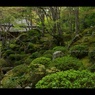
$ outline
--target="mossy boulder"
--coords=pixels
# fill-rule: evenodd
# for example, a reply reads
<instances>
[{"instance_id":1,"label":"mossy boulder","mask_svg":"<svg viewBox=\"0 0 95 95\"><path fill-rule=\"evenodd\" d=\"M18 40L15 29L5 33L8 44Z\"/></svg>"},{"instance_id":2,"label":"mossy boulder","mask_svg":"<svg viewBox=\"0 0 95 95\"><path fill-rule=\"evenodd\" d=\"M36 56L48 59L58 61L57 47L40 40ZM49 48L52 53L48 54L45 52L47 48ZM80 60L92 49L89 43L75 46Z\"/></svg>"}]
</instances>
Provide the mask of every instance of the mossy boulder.
<instances>
[{"instance_id":1,"label":"mossy boulder","mask_svg":"<svg viewBox=\"0 0 95 95\"><path fill-rule=\"evenodd\" d=\"M0 68L8 66L8 64L6 60L2 58L0 58Z\"/></svg>"},{"instance_id":2,"label":"mossy boulder","mask_svg":"<svg viewBox=\"0 0 95 95\"><path fill-rule=\"evenodd\" d=\"M65 54L66 54L68 50L67 49L66 47L62 46L56 46L52 49L55 53L55 51L61 51Z\"/></svg>"},{"instance_id":3,"label":"mossy boulder","mask_svg":"<svg viewBox=\"0 0 95 95\"><path fill-rule=\"evenodd\" d=\"M47 50L41 55L44 57L46 57L52 59L52 56L54 51L52 50Z\"/></svg>"},{"instance_id":4,"label":"mossy boulder","mask_svg":"<svg viewBox=\"0 0 95 95\"><path fill-rule=\"evenodd\" d=\"M15 67L11 70L7 72L4 76L4 77L1 81L2 87L5 88L15 88L19 85L22 87L26 86L26 85L30 80L29 81L30 77L28 73L27 75L28 70L28 66L24 64L20 65L19 65Z\"/></svg>"},{"instance_id":5,"label":"mossy boulder","mask_svg":"<svg viewBox=\"0 0 95 95\"><path fill-rule=\"evenodd\" d=\"M76 45L70 48L70 53L73 57L80 58L80 59L86 56L88 56L88 46L86 45Z\"/></svg>"},{"instance_id":6,"label":"mossy boulder","mask_svg":"<svg viewBox=\"0 0 95 95\"><path fill-rule=\"evenodd\" d=\"M52 60L49 67L53 67L53 66L62 71L73 69L76 70L80 70L85 69L83 64L79 59L69 56L63 56L65 57L57 58L54 60Z\"/></svg>"},{"instance_id":7,"label":"mossy boulder","mask_svg":"<svg viewBox=\"0 0 95 95\"><path fill-rule=\"evenodd\" d=\"M31 66L29 66L30 70L29 68L31 78L32 88L34 88L36 83L40 80L42 79L42 76L43 78L46 74L46 69L44 65L40 64L31 64Z\"/></svg>"},{"instance_id":8,"label":"mossy boulder","mask_svg":"<svg viewBox=\"0 0 95 95\"><path fill-rule=\"evenodd\" d=\"M46 69L46 74L50 74L58 72L60 72L60 70L55 67L48 67L50 68Z\"/></svg>"},{"instance_id":9,"label":"mossy boulder","mask_svg":"<svg viewBox=\"0 0 95 95\"><path fill-rule=\"evenodd\" d=\"M89 50L88 56L91 62L94 63L95 63L95 49L94 49L90 51Z\"/></svg>"},{"instance_id":10,"label":"mossy boulder","mask_svg":"<svg viewBox=\"0 0 95 95\"><path fill-rule=\"evenodd\" d=\"M30 67L32 64L41 64L45 66L46 67L48 67L49 63L50 65L51 59L50 58L44 57L39 57L35 59L30 63Z\"/></svg>"},{"instance_id":11,"label":"mossy boulder","mask_svg":"<svg viewBox=\"0 0 95 95\"><path fill-rule=\"evenodd\" d=\"M65 56L63 55L65 54L61 51L55 51L53 54L52 58L53 60L59 57Z\"/></svg>"}]
</instances>

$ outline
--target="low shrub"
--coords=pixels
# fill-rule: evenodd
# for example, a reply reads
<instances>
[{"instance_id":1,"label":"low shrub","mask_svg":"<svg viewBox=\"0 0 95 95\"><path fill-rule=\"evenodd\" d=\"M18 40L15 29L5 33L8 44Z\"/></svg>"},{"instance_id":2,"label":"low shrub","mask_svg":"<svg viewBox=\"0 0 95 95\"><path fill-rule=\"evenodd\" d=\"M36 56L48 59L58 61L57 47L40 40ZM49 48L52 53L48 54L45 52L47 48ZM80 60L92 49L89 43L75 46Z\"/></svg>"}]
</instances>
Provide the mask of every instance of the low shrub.
<instances>
[{"instance_id":1,"label":"low shrub","mask_svg":"<svg viewBox=\"0 0 95 95\"><path fill-rule=\"evenodd\" d=\"M28 66L24 64L20 64L22 65L15 66L12 70L12 71L14 74L14 76L22 76L23 74L28 72Z\"/></svg>"},{"instance_id":2,"label":"low shrub","mask_svg":"<svg viewBox=\"0 0 95 95\"><path fill-rule=\"evenodd\" d=\"M15 49L19 48L19 45L15 44L10 44L10 46L9 47L13 50L17 50Z\"/></svg>"},{"instance_id":3,"label":"low shrub","mask_svg":"<svg viewBox=\"0 0 95 95\"><path fill-rule=\"evenodd\" d=\"M52 56L54 51L52 50L47 50L41 55L44 57L46 57L52 59Z\"/></svg>"},{"instance_id":4,"label":"low shrub","mask_svg":"<svg viewBox=\"0 0 95 95\"><path fill-rule=\"evenodd\" d=\"M84 65L83 64L79 59L69 56L63 56L65 57L57 58L51 62L50 66L54 66L58 69L62 71L68 70L71 69L79 70L80 69L84 69Z\"/></svg>"},{"instance_id":5,"label":"low shrub","mask_svg":"<svg viewBox=\"0 0 95 95\"><path fill-rule=\"evenodd\" d=\"M32 52L31 58L33 58L33 59L41 56L42 55L38 52L34 52L33 54Z\"/></svg>"},{"instance_id":6,"label":"low shrub","mask_svg":"<svg viewBox=\"0 0 95 95\"><path fill-rule=\"evenodd\" d=\"M5 59L1 58L0 59L0 67L4 67L8 66L8 65Z\"/></svg>"},{"instance_id":7,"label":"low shrub","mask_svg":"<svg viewBox=\"0 0 95 95\"><path fill-rule=\"evenodd\" d=\"M67 52L67 48L62 46L57 46L53 48L54 53L56 51L62 51L65 55Z\"/></svg>"},{"instance_id":8,"label":"low shrub","mask_svg":"<svg viewBox=\"0 0 95 95\"><path fill-rule=\"evenodd\" d=\"M34 60L30 57L27 57L24 61L25 64L29 64Z\"/></svg>"},{"instance_id":9,"label":"low shrub","mask_svg":"<svg viewBox=\"0 0 95 95\"><path fill-rule=\"evenodd\" d=\"M43 57L39 57L35 59L30 63L30 67L32 64L40 64L45 65L46 68L49 64L50 64L51 60L50 58Z\"/></svg>"},{"instance_id":10,"label":"low shrub","mask_svg":"<svg viewBox=\"0 0 95 95\"><path fill-rule=\"evenodd\" d=\"M88 56L91 62L94 63L95 63L95 49L94 49L88 53Z\"/></svg>"},{"instance_id":11,"label":"low shrub","mask_svg":"<svg viewBox=\"0 0 95 95\"><path fill-rule=\"evenodd\" d=\"M74 70L66 70L68 71L53 73L55 74L50 74L44 77L39 81L37 82L36 87L37 88L95 88L95 73L92 73L86 70L80 71L76 70L78 71Z\"/></svg>"},{"instance_id":12,"label":"low shrub","mask_svg":"<svg viewBox=\"0 0 95 95\"><path fill-rule=\"evenodd\" d=\"M13 50L9 49L2 52L2 57L6 58L7 57L11 54L14 54L15 52Z\"/></svg>"},{"instance_id":13,"label":"low shrub","mask_svg":"<svg viewBox=\"0 0 95 95\"><path fill-rule=\"evenodd\" d=\"M8 58L11 60L15 60L18 61L25 57L27 55L23 54L10 54Z\"/></svg>"},{"instance_id":14,"label":"low shrub","mask_svg":"<svg viewBox=\"0 0 95 95\"><path fill-rule=\"evenodd\" d=\"M4 78L2 85L3 88L15 88L19 85L17 79L16 81L15 77L8 77L10 78L6 78L6 81Z\"/></svg>"},{"instance_id":15,"label":"low shrub","mask_svg":"<svg viewBox=\"0 0 95 95\"><path fill-rule=\"evenodd\" d=\"M47 69L46 70L46 74L50 74L55 73L61 71L55 67L51 67Z\"/></svg>"},{"instance_id":16,"label":"low shrub","mask_svg":"<svg viewBox=\"0 0 95 95\"><path fill-rule=\"evenodd\" d=\"M44 57L52 59L52 54L43 54L42 57Z\"/></svg>"},{"instance_id":17,"label":"low shrub","mask_svg":"<svg viewBox=\"0 0 95 95\"><path fill-rule=\"evenodd\" d=\"M26 84L30 82L30 75L28 73L29 69L27 65L23 64L21 65L19 65L15 67L11 70L6 73L4 77L1 81L3 89L4 88L17 88L18 86L23 87L25 87L25 85L28 85Z\"/></svg>"},{"instance_id":18,"label":"low shrub","mask_svg":"<svg viewBox=\"0 0 95 95\"><path fill-rule=\"evenodd\" d=\"M95 64L94 64L90 66L86 69L90 70L90 72L95 72Z\"/></svg>"},{"instance_id":19,"label":"low shrub","mask_svg":"<svg viewBox=\"0 0 95 95\"><path fill-rule=\"evenodd\" d=\"M46 74L46 69L44 65L40 64L31 64L31 66L29 66L30 75L31 77L32 87L34 88L36 83L40 80L42 79L42 76L43 78Z\"/></svg>"},{"instance_id":20,"label":"low shrub","mask_svg":"<svg viewBox=\"0 0 95 95\"><path fill-rule=\"evenodd\" d=\"M71 40L72 39L71 36L72 38L71 34L64 34L64 40L67 41Z\"/></svg>"},{"instance_id":21,"label":"low shrub","mask_svg":"<svg viewBox=\"0 0 95 95\"><path fill-rule=\"evenodd\" d=\"M70 53L73 57L82 58L88 55L88 47L85 45L76 45L70 48Z\"/></svg>"}]
</instances>

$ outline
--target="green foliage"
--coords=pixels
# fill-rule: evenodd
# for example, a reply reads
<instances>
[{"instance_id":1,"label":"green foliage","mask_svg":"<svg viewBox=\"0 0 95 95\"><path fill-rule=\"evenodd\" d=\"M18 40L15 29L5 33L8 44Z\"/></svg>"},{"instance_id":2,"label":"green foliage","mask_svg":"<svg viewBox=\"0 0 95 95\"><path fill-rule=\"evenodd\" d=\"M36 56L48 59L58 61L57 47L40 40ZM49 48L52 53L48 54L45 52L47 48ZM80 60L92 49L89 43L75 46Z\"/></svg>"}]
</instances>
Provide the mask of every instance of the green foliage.
<instances>
[{"instance_id":1,"label":"green foliage","mask_svg":"<svg viewBox=\"0 0 95 95\"><path fill-rule=\"evenodd\" d=\"M42 57L44 57L52 59L52 54L43 54Z\"/></svg>"},{"instance_id":2,"label":"green foliage","mask_svg":"<svg viewBox=\"0 0 95 95\"><path fill-rule=\"evenodd\" d=\"M28 42L27 47L26 53L32 53L37 51L40 47L40 45L38 44L34 44L30 42Z\"/></svg>"},{"instance_id":3,"label":"green foliage","mask_svg":"<svg viewBox=\"0 0 95 95\"><path fill-rule=\"evenodd\" d=\"M15 88L19 85L17 79L16 81L15 77L10 77L8 78L7 79L7 80L3 82L2 87L5 88Z\"/></svg>"},{"instance_id":4,"label":"green foliage","mask_svg":"<svg viewBox=\"0 0 95 95\"><path fill-rule=\"evenodd\" d=\"M80 69L84 69L83 63L78 59L75 58L70 56L63 56L65 57L57 58L51 62L50 66L54 66L58 69L62 71L68 70L71 69L79 70Z\"/></svg>"},{"instance_id":5,"label":"green foliage","mask_svg":"<svg viewBox=\"0 0 95 95\"><path fill-rule=\"evenodd\" d=\"M11 64L11 66L15 66L20 65L24 63L22 60L15 60L10 62Z\"/></svg>"},{"instance_id":6,"label":"green foliage","mask_svg":"<svg viewBox=\"0 0 95 95\"><path fill-rule=\"evenodd\" d=\"M14 60L18 61L25 57L27 55L23 54L10 54L9 57L10 60Z\"/></svg>"},{"instance_id":7,"label":"green foliage","mask_svg":"<svg viewBox=\"0 0 95 95\"><path fill-rule=\"evenodd\" d=\"M15 66L12 70L12 72L15 74L12 76L22 76L23 74L28 72L28 66L24 64L20 64L22 65Z\"/></svg>"},{"instance_id":8,"label":"green foliage","mask_svg":"<svg viewBox=\"0 0 95 95\"><path fill-rule=\"evenodd\" d=\"M54 50L47 50L42 54L53 54Z\"/></svg>"},{"instance_id":9,"label":"green foliage","mask_svg":"<svg viewBox=\"0 0 95 95\"><path fill-rule=\"evenodd\" d=\"M39 37L40 36L40 32L38 30L32 29L34 30L31 30L27 32L29 36L34 36L32 37L36 36Z\"/></svg>"},{"instance_id":10,"label":"green foliage","mask_svg":"<svg viewBox=\"0 0 95 95\"><path fill-rule=\"evenodd\" d=\"M25 64L29 64L36 58L41 56L41 54L37 51L33 53L32 54L27 56L24 61Z\"/></svg>"},{"instance_id":11,"label":"green foliage","mask_svg":"<svg viewBox=\"0 0 95 95\"><path fill-rule=\"evenodd\" d=\"M64 34L64 40L67 41L71 40L72 38L71 39L71 34L66 34L68 33Z\"/></svg>"},{"instance_id":12,"label":"green foliage","mask_svg":"<svg viewBox=\"0 0 95 95\"><path fill-rule=\"evenodd\" d=\"M34 44L30 42L28 44L28 49L29 49L33 48L34 50Z\"/></svg>"},{"instance_id":13,"label":"green foliage","mask_svg":"<svg viewBox=\"0 0 95 95\"><path fill-rule=\"evenodd\" d=\"M30 75L28 73L29 69L27 65L23 64L21 65L19 65L15 67L11 70L6 73L4 78L2 80L2 87L5 88L15 88L19 86L24 87L26 85L27 85L28 82L30 82Z\"/></svg>"},{"instance_id":14,"label":"green foliage","mask_svg":"<svg viewBox=\"0 0 95 95\"><path fill-rule=\"evenodd\" d=\"M26 33L22 33L16 38L15 42L17 43L22 41L26 41L24 40L28 39L28 34Z\"/></svg>"},{"instance_id":15,"label":"green foliage","mask_svg":"<svg viewBox=\"0 0 95 95\"><path fill-rule=\"evenodd\" d=\"M94 49L88 53L88 56L91 62L94 63L95 63L95 49Z\"/></svg>"},{"instance_id":16,"label":"green foliage","mask_svg":"<svg viewBox=\"0 0 95 95\"><path fill-rule=\"evenodd\" d=\"M39 42L39 40L41 36L41 34L39 30L34 29L32 30L31 30L27 32L29 37L33 44L34 43Z\"/></svg>"},{"instance_id":17,"label":"green foliage","mask_svg":"<svg viewBox=\"0 0 95 95\"><path fill-rule=\"evenodd\" d=\"M31 66L29 66L29 68L31 79L32 85L33 83L32 87L35 87L35 85L38 81L42 79L42 77L44 77L46 73L46 69L44 65L40 64L31 64Z\"/></svg>"},{"instance_id":18,"label":"green foliage","mask_svg":"<svg viewBox=\"0 0 95 95\"><path fill-rule=\"evenodd\" d=\"M46 74L50 74L55 73L61 71L55 67L48 67L50 68L46 69Z\"/></svg>"},{"instance_id":19,"label":"green foliage","mask_svg":"<svg viewBox=\"0 0 95 95\"><path fill-rule=\"evenodd\" d=\"M47 50L41 55L44 57L46 57L52 59L52 56L54 51L52 50Z\"/></svg>"},{"instance_id":20,"label":"green foliage","mask_svg":"<svg viewBox=\"0 0 95 95\"><path fill-rule=\"evenodd\" d=\"M88 47L85 45L76 45L70 48L70 53L73 57L82 58L88 55Z\"/></svg>"},{"instance_id":21,"label":"green foliage","mask_svg":"<svg viewBox=\"0 0 95 95\"><path fill-rule=\"evenodd\" d=\"M10 46L9 47L13 50L17 50L15 49L20 47L16 44L10 44Z\"/></svg>"},{"instance_id":22,"label":"green foliage","mask_svg":"<svg viewBox=\"0 0 95 95\"><path fill-rule=\"evenodd\" d=\"M65 45L64 40L64 36L63 35L55 34L53 36L53 42L58 46L64 46Z\"/></svg>"},{"instance_id":23,"label":"green foliage","mask_svg":"<svg viewBox=\"0 0 95 95\"><path fill-rule=\"evenodd\" d=\"M24 61L25 64L30 64L33 60L30 55L29 57L27 57Z\"/></svg>"},{"instance_id":24,"label":"green foliage","mask_svg":"<svg viewBox=\"0 0 95 95\"><path fill-rule=\"evenodd\" d=\"M8 64L5 59L1 58L0 59L0 67L4 67L8 66Z\"/></svg>"},{"instance_id":25,"label":"green foliage","mask_svg":"<svg viewBox=\"0 0 95 95\"><path fill-rule=\"evenodd\" d=\"M94 64L90 66L86 69L90 70L90 72L95 72L95 64Z\"/></svg>"},{"instance_id":26,"label":"green foliage","mask_svg":"<svg viewBox=\"0 0 95 95\"><path fill-rule=\"evenodd\" d=\"M10 54L14 54L15 52L13 50L9 49L5 51L4 50L2 56L4 57L8 57Z\"/></svg>"},{"instance_id":27,"label":"green foliage","mask_svg":"<svg viewBox=\"0 0 95 95\"><path fill-rule=\"evenodd\" d=\"M33 53L32 52L31 58L33 58L33 59L41 56L41 55L38 51Z\"/></svg>"},{"instance_id":28,"label":"green foliage","mask_svg":"<svg viewBox=\"0 0 95 95\"><path fill-rule=\"evenodd\" d=\"M50 64L51 60L50 58L43 57L39 57L35 59L30 63L30 68L32 64L40 64L45 65L46 68L49 64Z\"/></svg>"},{"instance_id":29,"label":"green foliage","mask_svg":"<svg viewBox=\"0 0 95 95\"><path fill-rule=\"evenodd\" d=\"M48 50L52 48L54 44L53 43L52 41L49 40L41 42L42 46L41 45L41 50Z\"/></svg>"},{"instance_id":30,"label":"green foliage","mask_svg":"<svg viewBox=\"0 0 95 95\"><path fill-rule=\"evenodd\" d=\"M54 53L56 51L62 51L65 55L67 52L67 48L62 46L55 46L53 49Z\"/></svg>"},{"instance_id":31,"label":"green foliage","mask_svg":"<svg viewBox=\"0 0 95 95\"><path fill-rule=\"evenodd\" d=\"M93 17L95 17L95 13L94 12L90 14L85 16L84 24L86 28L87 27L94 26L95 21L94 23L95 18ZM92 19L91 20L91 18L92 18Z\"/></svg>"},{"instance_id":32,"label":"green foliage","mask_svg":"<svg viewBox=\"0 0 95 95\"><path fill-rule=\"evenodd\" d=\"M82 33L82 35L86 35L85 36L89 35L89 37L92 33L93 29L92 28L89 28L85 29Z\"/></svg>"},{"instance_id":33,"label":"green foliage","mask_svg":"<svg viewBox=\"0 0 95 95\"><path fill-rule=\"evenodd\" d=\"M95 84L94 86L95 82L95 74L90 72L86 70L80 71L76 70L78 71L74 70L68 70L63 72L59 72L52 74L48 75L42 78L42 80L38 81L37 85L36 83L36 88L95 88Z\"/></svg>"}]
</instances>

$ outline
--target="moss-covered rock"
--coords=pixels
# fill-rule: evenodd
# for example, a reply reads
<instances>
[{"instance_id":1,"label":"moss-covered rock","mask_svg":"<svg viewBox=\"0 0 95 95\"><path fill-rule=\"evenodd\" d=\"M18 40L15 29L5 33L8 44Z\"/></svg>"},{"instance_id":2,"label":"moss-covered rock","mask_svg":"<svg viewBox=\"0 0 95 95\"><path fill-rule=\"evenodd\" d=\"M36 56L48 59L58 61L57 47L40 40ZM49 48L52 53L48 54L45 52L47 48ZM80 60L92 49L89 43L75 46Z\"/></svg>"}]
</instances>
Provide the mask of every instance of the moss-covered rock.
<instances>
[{"instance_id":1,"label":"moss-covered rock","mask_svg":"<svg viewBox=\"0 0 95 95\"><path fill-rule=\"evenodd\" d=\"M46 70L46 74L50 74L58 72L60 72L60 70L55 67L51 67L47 69Z\"/></svg>"},{"instance_id":2,"label":"moss-covered rock","mask_svg":"<svg viewBox=\"0 0 95 95\"><path fill-rule=\"evenodd\" d=\"M88 55L89 58L92 63L95 63L95 48L89 52Z\"/></svg>"},{"instance_id":3,"label":"moss-covered rock","mask_svg":"<svg viewBox=\"0 0 95 95\"><path fill-rule=\"evenodd\" d=\"M32 88L34 88L36 83L40 80L42 79L42 76L43 78L46 74L46 69L44 65L40 64L31 64L31 66L29 66L30 70L29 69L31 78Z\"/></svg>"},{"instance_id":4,"label":"moss-covered rock","mask_svg":"<svg viewBox=\"0 0 95 95\"><path fill-rule=\"evenodd\" d=\"M73 57L82 58L86 56L88 56L88 46L86 45L76 45L70 48L70 53Z\"/></svg>"},{"instance_id":5,"label":"moss-covered rock","mask_svg":"<svg viewBox=\"0 0 95 95\"><path fill-rule=\"evenodd\" d=\"M5 88L15 88L19 85L22 87L26 86L26 84L30 81L29 78L30 80L30 75L26 72L28 72L28 66L24 64L20 65L19 65L15 67L11 70L6 73L4 77L1 81L2 87Z\"/></svg>"},{"instance_id":6,"label":"moss-covered rock","mask_svg":"<svg viewBox=\"0 0 95 95\"><path fill-rule=\"evenodd\" d=\"M69 56L65 56L63 57L54 59L56 60L51 61L51 63L49 67L52 67L50 66L54 67L53 66L57 68L58 69L62 71L73 69L76 70L80 70L85 69L83 64L79 59Z\"/></svg>"},{"instance_id":7,"label":"moss-covered rock","mask_svg":"<svg viewBox=\"0 0 95 95\"><path fill-rule=\"evenodd\" d=\"M44 57L46 57L52 59L52 56L54 51L52 50L47 50L41 55Z\"/></svg>"},{"instance_id":8,"label":"moss-covered rock","mask_svg":"<svg viewBox=\"0 0 95 95\"><path fill-rule=\"evenodd\" d=\"M30 63L30 68L32 64L41 64L46 66L44 67L48 67L49 63L50 65L51 59L50 58L44 57L39 57L35 59Z\"/></svg>"},{"instance_id":9,"label":"moss-covered rock","mask_svg":"<svg viewBox=\"0 0 95 95\"><path fill-rule=\"evenodd\" d=\"M8 64L5 59L1 58L0 59L0 68L8 66Z\"/></svg>"},{"instance_id":10,"label":"moss-covered rock","mask_svg":"<svg viewBox=\"0 0 95 95\"><path fill-rule=\"evenodd\" d=\"M61 51L65 54L66 54L68 50L67 49L66 47L62 46L56 46L52 49L55 53L55 51Z\"/></svg>"}]
</instances>

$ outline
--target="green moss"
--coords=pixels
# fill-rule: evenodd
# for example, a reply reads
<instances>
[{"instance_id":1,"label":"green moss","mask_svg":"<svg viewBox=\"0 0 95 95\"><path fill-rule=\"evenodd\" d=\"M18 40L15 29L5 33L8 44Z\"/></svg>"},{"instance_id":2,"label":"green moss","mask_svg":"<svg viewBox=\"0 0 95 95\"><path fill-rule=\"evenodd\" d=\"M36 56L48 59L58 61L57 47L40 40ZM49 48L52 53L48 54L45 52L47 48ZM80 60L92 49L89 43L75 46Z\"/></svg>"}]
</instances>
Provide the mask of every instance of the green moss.
<instances>
[{"instance_id":1,"label":"green moss","mask_svg":"<svg viewBox=\"0 0 95 95\"><path fill-rule=\"evenodd\" d=\"M79 59L69 56L63 56L65 57L57 58L51 62L50 66L53 66L62 71L73 69L77 70L82 69L84 69L84 65L83 64Z\"/></svg>"},{"instance_id":2,"label":"green moss","mask_svg":"<svg viewBox=\"0 0 95 95\"><path fill-rule=\"evenodd\" d=\"M8 64L6 60L2 58L0 58L0 67L4 67L8 66Z\"/></svg>"},{"instance_id":3,"label":"green moss","mask_svg":"<svg viewBox=\"0 0 95 95\"><path fill-rule=\"evenodd\" d=\"M14 76L21 76L25 73L28 72L28 66L24 64L20 64L22 65L15 66L13 70L12 68L12 72L14 73Z\"/></svg>"},{"instance_id":4,"label":"green moss","mask_svg":"<svg viewBox=\"0 0 95 95\"><path fill-rule=\"evenodd\" d=\"M60 72L60 70L55 67L48 67L50 68L46 69L46 74L50 74L58 72Z\"/></svg>"},{"instance_id":5,"label":"green moss","mask_svg":"<svg viewBox=\"0 0 95 95\"><path fill-rule=\"evenodd\" d=\"M62 51L65 55L67 52L67 48L62 46L56 46L52 49L55 53L55 51Z\"/></svg>"},{"instance_id":6,"label":"green moss","mask_svg":"<svg viewBox=\"0 0 95 95\"><path fill-rule=\"evenodd\" d=\"M44 65L40 64L31 64L31 66L29 66L30 75L31 77L31 81L33 85L31 86L34 88L36 83L40 80L42 79L42 76L43 78L46 74L46 69Z\"/></svg>"},{"instance_id":7,"label":"green moss","mask_svg":"<svg viewBox=\"0 0 95 95\"><path fill-rule=\"evenodd\" d=\"M90 61L88 57L88 56L85 57L81 59L81 60L85 67L89 67L91 64L90 65Z\"/></svg>"},{"instance_id":8,"label":"green moss","mask_svg":"<svg viewBox=\"0 0 95 95\"><path fill-rule=\"evenodd\" d=\"M88 53L88 56L91 62L94 63L95 63L95 47L93 50Z\"/></svg>"},{"instance_id":9,"label":"green moss","mask_svg":"<svg viewBox=\"0 0 95 95\"><path fill-rule=\"evenodd\" d=\"M80 59L88 55L88 46L86 45L74 45L76 46L72 46L70 49L70 54L74 57L80 58Z\"/></svg>"},{"instance_id":10,"label":"green moss","mask_svg":"<svg viewBox=\"0 0 95 95\"><path fill-rule=\"evenodd\" d=\"M30 63L30 68L32 64L41 64L46 66L46 67L50 64L51 60L50 58L44 57L39 57L35 59Z\"/></svg>"},{"instance_id":11,"label":"green moss","mask_svg":"<svg viewBox=\"0 0 95 95\"><path fill-rule=\"evenodd\" d=\"M29 69L27 65L23 64L21 65L19 65L15 67L11 70L6 73L4 77L1 81L3 89L4 88L16 88L19 84L21 87L25 87L25 85L28 85L26 84L30 82L30 79L31 75L30 77L28 70L29 72Z\"/></svg>"}]
</instances>

